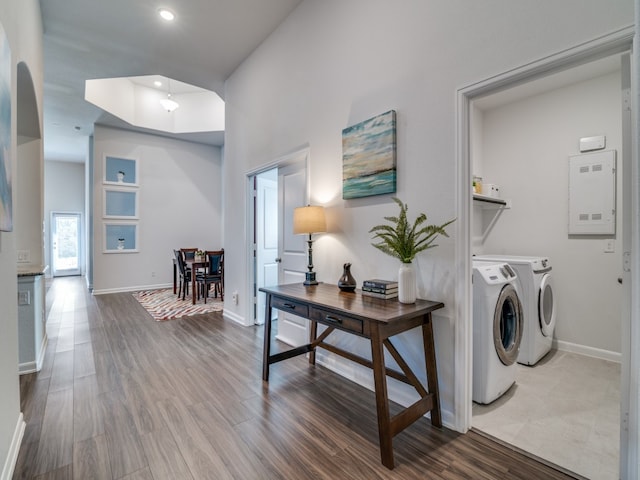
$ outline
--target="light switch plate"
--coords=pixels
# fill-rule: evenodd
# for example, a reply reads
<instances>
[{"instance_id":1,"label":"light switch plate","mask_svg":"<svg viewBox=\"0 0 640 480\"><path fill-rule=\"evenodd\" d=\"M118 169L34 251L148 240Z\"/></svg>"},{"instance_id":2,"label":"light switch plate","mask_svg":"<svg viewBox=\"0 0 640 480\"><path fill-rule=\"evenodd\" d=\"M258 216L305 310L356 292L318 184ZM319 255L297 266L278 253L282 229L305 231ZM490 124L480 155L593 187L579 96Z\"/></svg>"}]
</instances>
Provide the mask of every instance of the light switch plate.
<instances>
[{"instance_id":1,"label":"light switch plate","mask_svg":"<svg viewBox=\"0 0 640 480\"><path fill-rule=\"evenodd\" d=\"M29 250L17 250L17 262L20 263L29 263L30 261L30 254Z\"/></svg>"},{"instance_id":2,"label":"light switch plate","mask_svg":"<svg viewBox=\"0 0 640 480\"><path fill-rule=\"evenodd\" d=\"M615 240L611 239L606 239L605 242L604 253L614 253L615 251Z\"/></svg>"},{"instance_id":3,"label":"light switch plate","mask_svg":"<svg viewBox=\"0 0 640 480\"><path fill-rule=\"evenodd\" d=\"M26 305L30 305L30 292L28 291L19 291L18 294L18 304L19 306Z\"/></svg>"}]
</instances>

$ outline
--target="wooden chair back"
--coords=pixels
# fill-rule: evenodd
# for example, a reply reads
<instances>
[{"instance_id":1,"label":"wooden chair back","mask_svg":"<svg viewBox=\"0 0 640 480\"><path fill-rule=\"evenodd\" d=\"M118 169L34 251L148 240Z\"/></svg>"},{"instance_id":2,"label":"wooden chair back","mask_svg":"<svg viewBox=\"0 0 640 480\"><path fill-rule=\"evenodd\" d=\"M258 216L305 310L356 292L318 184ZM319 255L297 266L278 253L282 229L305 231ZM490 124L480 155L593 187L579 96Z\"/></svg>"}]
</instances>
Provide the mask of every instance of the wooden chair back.
<instances>
[{"instance_id":1,"label":"wooden chair back","mask_svg":"<svg viewBox=\"0 0 640 480\"><path fill-rule=\"evenodd\" d=\"M190 260L194 259L196 251L199 249L195 247L190 247L188 248L181 248L180 250L183 256L184 261L185 260Z\"/></svg>"},{"instance_id":2,"label":"wooden chair back","mask_svg":"<svg viewBox=\"0 0 640 480\"><path fill-rule=\"evenodd\" d=\"M207 271L209 275L218 275L222 276L224 271L224 249L219 250L211 251L206 251L205 255L208 261L208 267Z\"/></svg>"}]
</instances>

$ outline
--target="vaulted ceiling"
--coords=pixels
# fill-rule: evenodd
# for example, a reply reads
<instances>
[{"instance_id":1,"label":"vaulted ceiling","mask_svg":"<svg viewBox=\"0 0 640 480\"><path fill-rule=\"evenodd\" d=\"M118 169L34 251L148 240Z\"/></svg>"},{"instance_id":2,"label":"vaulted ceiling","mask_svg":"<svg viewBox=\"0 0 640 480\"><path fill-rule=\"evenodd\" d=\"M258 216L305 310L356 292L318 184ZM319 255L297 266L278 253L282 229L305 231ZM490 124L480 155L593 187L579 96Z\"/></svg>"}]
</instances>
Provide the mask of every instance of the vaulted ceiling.
<instances>
[{"instance_id":1,"label":"vaulted ceiling","mask_svg":"<svg viewBox=\"0 0 640 480\"><path fill-rule=\"evenodd\" d=\"M160 75L215 92L224 99L224 81L278 26L302 0L169 0L163 3L152 0L40 0L44 30L44 138L45 160L85 161L87 138L93 131L93 125L97 123L135 130L145 130L131 125L84 100L85 81L90 79L153 75ZM193 134L165 135L220 146L224 141L224 132L206 132ZM175 13L176 18L171 24L159 18L158 9L165 6Z\"/></svg>"}]
</instances>

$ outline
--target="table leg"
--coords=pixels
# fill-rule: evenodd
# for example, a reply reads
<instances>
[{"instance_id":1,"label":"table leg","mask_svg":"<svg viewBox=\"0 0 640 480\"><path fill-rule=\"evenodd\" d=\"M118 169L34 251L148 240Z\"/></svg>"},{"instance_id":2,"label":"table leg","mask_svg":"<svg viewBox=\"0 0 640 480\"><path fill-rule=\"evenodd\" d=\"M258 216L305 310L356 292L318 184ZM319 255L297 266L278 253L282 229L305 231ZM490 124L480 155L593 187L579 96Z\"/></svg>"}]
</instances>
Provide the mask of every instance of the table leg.
<instances>
[{"instance_id":1,"label":"table leg","mask_svg":"<svg viewBox=\"0 0 640 480\"><path fill-rule=\"evenodd\" d=\"M271 295L267 293L265 301L265 311L264 334L263 343L264 341L263 354L263 370L262 377L263 381L268 382L269 376L269 363L270 351L271 329L272 316L271 301Z\"/></svg>"},{"instance_id":2,"label":"table leg","mask_svg":"<svg viewBox=\"0 0 640 480\"><path fill-rule=\"evenodd\" d=\"M310 344L313 344L317 337L317 322L313 321L311 321L310 328ZM309 364L314 365L315 365L316 357L316 352L315 348L309 352Z\"/></svg>"},{"instance_id":3,"label":"table leg","mask_svg":"<svg viewBox=\"0 0 640 480\"><path fill-rule=\"evenodd\" d=\"M373 370L376 400L381 458L382 464L390 469L394 469L394 463L392 437L386 378L386 372L384 360L384 351L383 340L380 335L379 328L375 322L371 322L371 341Z\"/></svg>"},{"instance_id":4,"label":"table leg","mask_svg":"<svg viewBox=\"0 0 640 480\"><path fill-rule=\"evenodd\" d=\"M196 300L196 285L195 281L196 275L196 271L195 264L192 268L191 274L192 294L192 304L194 304L195 306Z\"/></svg>"},{"instance_id":5,"label":"table leg","mask_svg":"<svg viewBox=\"0 0 640 480\"><path fill-rule=\"evenodd\" d=\"M438 383L436 359L432 323L432 315L428 312L422 326L424 348L427 377L427 381L429 393L433 395L433 408L430 413L432 426L442 427Z\"/></svg>"},{"instance_id":6,"label":"table leg","mask_svg":"<svg viewBox=\"0 0 640 480\"><path fill-rule=\"evenodd\" d=\"M175 259L173 262L173 294L175 295L177 292L177 273Z\"/></svg>"}]
</instances>

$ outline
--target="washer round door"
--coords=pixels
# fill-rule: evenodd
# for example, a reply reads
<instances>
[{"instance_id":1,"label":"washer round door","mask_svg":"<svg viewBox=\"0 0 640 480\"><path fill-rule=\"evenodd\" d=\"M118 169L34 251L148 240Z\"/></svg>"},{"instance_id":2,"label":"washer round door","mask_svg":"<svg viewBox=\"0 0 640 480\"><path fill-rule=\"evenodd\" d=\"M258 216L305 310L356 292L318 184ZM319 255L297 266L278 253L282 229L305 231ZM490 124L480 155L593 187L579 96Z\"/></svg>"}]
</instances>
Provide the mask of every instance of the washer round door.
<instances>
[{"instance_id":1,"label":"washer round door","mask_svg":"<svg viewBox=\"0 0 640 480\"><path fill-rule=\"evenodd\" d=\"M556 302L553 287L553 281L550 274L545 274L542 278L538 294L538 316L540 328L544 336L548 337L552 336L555 328L556 320Z\"/></svg>"},{"instance_id":2,"label":"washer round door","mask_svg":"<svg viewBox=\"0 0 640 480\"><path fill-rule=\"evenodd\" d=\"M512 365L517 359L522 338L523 328L523 318L521 302L513 285L507 283L502 289L498 298L494 315L493 330L494 345L498 356L502 363L507 366Z\"/></svg>"}]
</instances>

